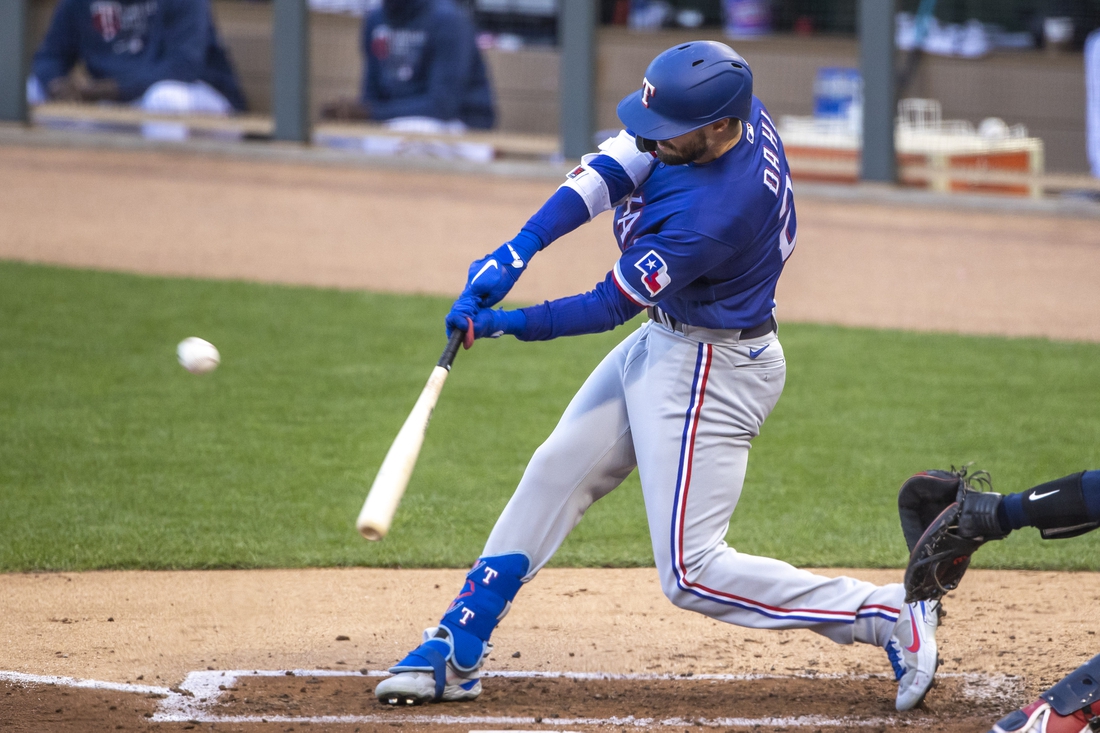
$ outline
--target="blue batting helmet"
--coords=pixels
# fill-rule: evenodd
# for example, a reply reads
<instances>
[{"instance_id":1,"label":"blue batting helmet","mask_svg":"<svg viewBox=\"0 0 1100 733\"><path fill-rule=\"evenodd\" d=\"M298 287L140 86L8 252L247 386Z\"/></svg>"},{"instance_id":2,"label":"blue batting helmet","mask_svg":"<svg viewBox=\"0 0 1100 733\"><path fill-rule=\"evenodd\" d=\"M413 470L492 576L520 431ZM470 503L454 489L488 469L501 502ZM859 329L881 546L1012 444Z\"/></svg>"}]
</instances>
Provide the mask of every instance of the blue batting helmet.
<instances>
[{"instance_id":1,"label":"blue batting helmet","mask_svg":"<svg viewBox=\"0 0 1100 733\"><path fill-rule=\"evenodd\" d=\"M626 96L617 106L617 114L625 126L638 137L654 140L667 140L725 118L748 119L751 111L753 90L752 73L744 59L727 45L713 41L694 41L676 46L661 53L647 67L641 89Z\"/></svg>"}]
</instances>

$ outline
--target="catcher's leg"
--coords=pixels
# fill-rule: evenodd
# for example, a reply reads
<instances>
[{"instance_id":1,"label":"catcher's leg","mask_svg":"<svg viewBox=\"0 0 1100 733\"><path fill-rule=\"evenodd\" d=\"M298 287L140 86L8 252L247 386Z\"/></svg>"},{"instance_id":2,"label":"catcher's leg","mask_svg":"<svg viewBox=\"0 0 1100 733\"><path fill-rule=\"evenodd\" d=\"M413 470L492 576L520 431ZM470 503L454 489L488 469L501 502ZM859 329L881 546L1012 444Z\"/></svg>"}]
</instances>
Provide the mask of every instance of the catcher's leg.
<instances>
[{"instance_id":1,"label":"catcher's leg","mask_svg":"<svg viewBox=\"0 0 1100 733\"><path fill-rule=\"evenodd\" d=\"M636 465L622 393L622 371L638 338L634 333L608 355L581 387L548 440L537 450L513 496L492 531L482 555L438 626L426 630L423 644L390 670L395 675L381 682L375 690L378 700L390 704L472 700L480 693L479 671L491 648L489 638L519 590L547 562L590 505L619 485Z\"/></svg>"},{"instance_id":2,"label":"catcher's leg","mask_svg":"<svg viewBox=\"0 0 1100 733\"><path fill-rule=\"evenodd\" d=\"M1087 662L1040 696L1038 700L1006 716L994 725L990 733L1088 733L1100 730L1100 654Z\"/></svg>"}]
</instances>

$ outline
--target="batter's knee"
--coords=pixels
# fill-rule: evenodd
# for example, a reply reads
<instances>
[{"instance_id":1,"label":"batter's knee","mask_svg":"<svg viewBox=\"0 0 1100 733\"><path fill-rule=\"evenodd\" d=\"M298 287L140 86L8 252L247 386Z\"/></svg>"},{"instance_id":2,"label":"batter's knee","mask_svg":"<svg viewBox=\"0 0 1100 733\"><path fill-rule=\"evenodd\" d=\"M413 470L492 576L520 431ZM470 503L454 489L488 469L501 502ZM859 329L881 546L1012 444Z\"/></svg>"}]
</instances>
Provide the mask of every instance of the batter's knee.
<instances>
[{"instance_id":1,"label":"batter's knee","mask_svg":"<svg viewBox=\"0 0 1100 733\"><path fill-rule=\"evenodd\" d=\"M694 606L699 599L697 596L685 588L676 585L673 587L664 589L665 596L677 607L688 610L695 610Z\"/></svg>"},{"instance_id":2,"label":"batter's knee","mask_svg":"<svg viewBox=\"0 0 1100 733\"><path fill-rule=\"evenodd\" d=\"M716 546L704 551L686 554L677 563L662 561L659 565L662 589L665 596L678 608L704 613L710 608L706 594L707 588L698 581L707 575L707 567L714 558L714 553L721 551L722 547Z\"/></svg>"},{"instance_id":3,"label":"batter's knee","mask_svg":"<svg viewBox=\"0 0 1100 733\"><path fill-rule=\"evenodd\" d=\"M679 608L690 610L697 610L696 606L700 599L696 593L692 592L690 584L684 581L682 573L674 572L671 566L662 570L661 575L661 584L663 593L670 602Z\"/></svg>"}]
</instances>

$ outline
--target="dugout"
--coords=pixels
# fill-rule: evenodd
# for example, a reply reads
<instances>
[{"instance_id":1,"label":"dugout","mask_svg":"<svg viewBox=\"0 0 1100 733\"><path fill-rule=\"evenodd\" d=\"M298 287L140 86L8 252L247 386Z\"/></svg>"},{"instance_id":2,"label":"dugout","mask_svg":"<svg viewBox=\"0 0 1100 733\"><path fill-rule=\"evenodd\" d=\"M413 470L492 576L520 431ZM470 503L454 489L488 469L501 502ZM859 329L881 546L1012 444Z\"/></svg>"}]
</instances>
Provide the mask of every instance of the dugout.
<instances>
[{"instance_id":1,"label":"dugout","mask_svg":"<svg viewBox=\"0 0 1100 733\"><path fill-rule=\"evenodd\" d=\"M696 29L665 28L642 33L613 23L616 1L607 0L600 5L601 21L596 38L594 128L616 128L615 103L638 84L638 75L652 57L670 45L699 37L730 42L752 62L759 94L775 115L806 115L812 112L814 75L819 67L860 65L860 46L855 34L857 0L832 0L812 3L795 0L776 0L772 4L773 34L731 42L714 23L720 0L673 0L681 5L700 8L708 24ZM1032 136L1043 139L1047 172L1086 173L1084 75L1081 53L1072 49L1057 53L1036 50L996 51L981 58L967 59L922 55L903 94L939 100L945 118L968 120L975 124L990 116L1026 125ZM559 71L561 57L557 47L543 42L510 49L492 46L484 51L498 99L499 132L554 136L561 134ZM272 113L272 3L252 0L213 0L218 27L233 58L254 113ZM310 99L314 118L325 100L356 94L361 68L358 46L359 18L349 14L310 13ZM1013 0L986 2L956 0L938 5L945 22L977 14L1016 30L1027 27L1028 13L1052 4L1043 0ZM32 53L44 32L56 0L29 0L27 54ZM1073 5L1081 30L1100 18L1100 2L1084 0ZM814 32L807 36L796 33L799 21L808 17ZM898 0L897 7L903 10L918 4L913 0ZM897 68L906 63L905 54L897 54Z\"/></svg>"}]
</instances>

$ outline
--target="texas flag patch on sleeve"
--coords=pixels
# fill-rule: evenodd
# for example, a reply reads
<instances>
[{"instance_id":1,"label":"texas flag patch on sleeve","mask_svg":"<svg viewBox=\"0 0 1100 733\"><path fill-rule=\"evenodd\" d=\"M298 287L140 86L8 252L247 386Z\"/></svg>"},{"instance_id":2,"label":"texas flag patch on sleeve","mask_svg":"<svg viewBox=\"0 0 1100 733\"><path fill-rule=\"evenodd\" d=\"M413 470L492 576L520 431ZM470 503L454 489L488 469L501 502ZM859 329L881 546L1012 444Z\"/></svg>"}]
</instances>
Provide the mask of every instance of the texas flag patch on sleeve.
<instances>
[{"instance_id":1,"label":"texas flag patch on sleeve","mask_svg":"<svg viewBox=\"0 0 1100 733\"><path fill-rule=\"evenodd\" d=\"M642 283L647 290L651 298L657 295L672 282L667 270L667 265L661 256L651 249L649 252L635 263L635 267L642 272Z\"/></svg>"},{"instance_id":2,"label":"texas flag patch on sleeve","mask_svg":"<svg viewBox=\"0 0 1100 733\"><path fill-rule=\"evenodd\" d=\"M638 306L647 307L655 305L657 298L671 283L667 264L660 254L650 249L644 256L634 262L634 270L630 270L629 250L617 261L612 272L613 282L623 295ZM635 274L635 270L640 273L640 277Z\"/></svg>"}]
</instances>

